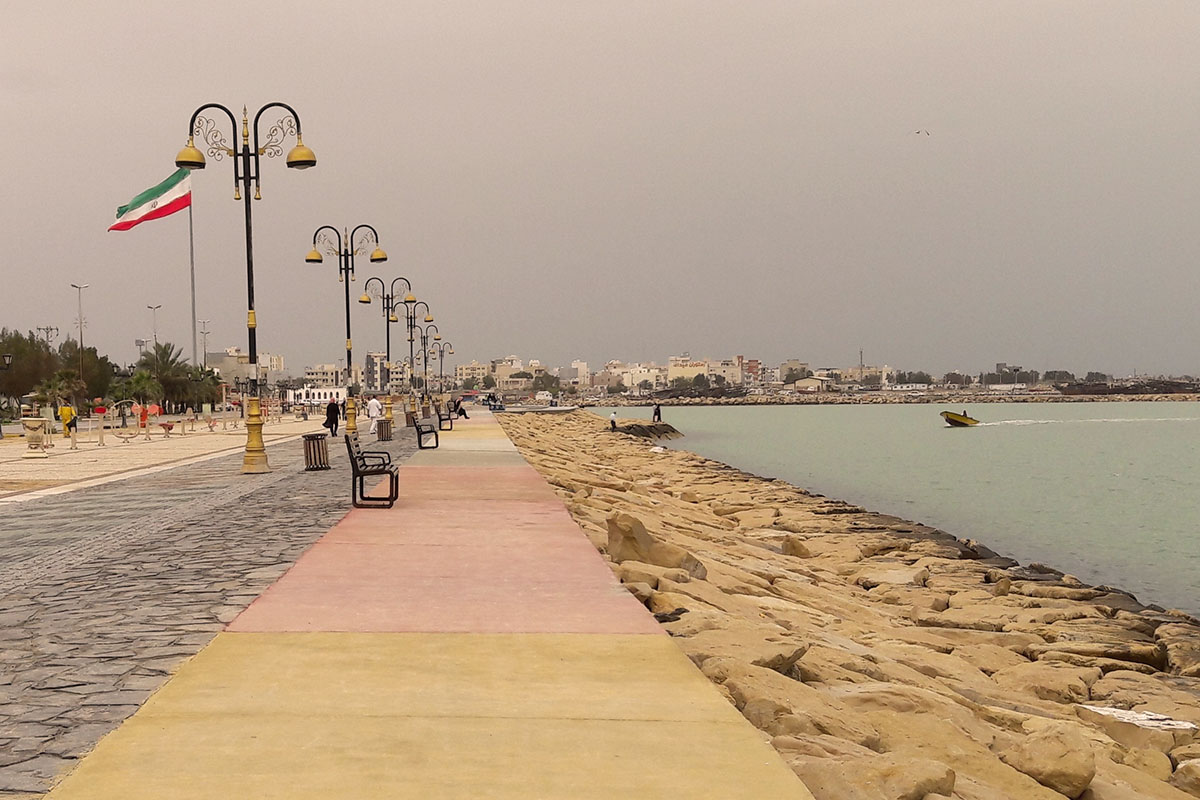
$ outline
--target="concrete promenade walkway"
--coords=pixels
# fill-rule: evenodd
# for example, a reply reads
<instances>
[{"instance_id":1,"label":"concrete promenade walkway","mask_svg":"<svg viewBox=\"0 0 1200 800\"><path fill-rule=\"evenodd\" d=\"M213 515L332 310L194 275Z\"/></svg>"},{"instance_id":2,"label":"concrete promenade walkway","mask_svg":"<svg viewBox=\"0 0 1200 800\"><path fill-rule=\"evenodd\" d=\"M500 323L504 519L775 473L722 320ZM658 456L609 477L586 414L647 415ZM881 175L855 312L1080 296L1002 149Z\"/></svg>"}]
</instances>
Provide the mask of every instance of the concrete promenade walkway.
<instances>
[{"instance_id":1,"label":"concrete promenade walkway","mask_svg":"<svg viewBox=\"0 0 1200 800\"><path fill-rule=\"evenodd\" d=\"M22 457L28 450L25 438L12 434L18 427L12 423L5 425L6 435L0 442L0 504L28 501L51 495L123 479L166 467L196 462L237 452L245 446L246 432L241 420L233 428L231 416L225 429L219 425L211 433L203 424L187 435L176 432L166 438L158 427L152 427L150 440L138 437L126 442L109 431L104 447L99 446L95 432L80 436L76 450L70 450L70 440L56 433L53 438L54 447L47 451L47 458L29 459ZM306 433L323 432L317 417L301 422L289 416L278 422L272 422L263 427L263 438L267 445L279 443Z\"/></svg>"},{"instance_id":2,"label":"concrete promenade walkway","mask_svg":"<svg viewBox=\"0 0 1200 800\"><path fill-rule=\"evenodd\" d=\"M393 510L355 510L349 514L87 757L48 796L57 800L163 798L596 798L679 796L701 798L812 798L771 747L693 666L641 605L620 586L547 483L523 460L488 413L477 411L442 437L439 450L419 452L401 467L401 500Z\"/></svg>"}]
</instances>

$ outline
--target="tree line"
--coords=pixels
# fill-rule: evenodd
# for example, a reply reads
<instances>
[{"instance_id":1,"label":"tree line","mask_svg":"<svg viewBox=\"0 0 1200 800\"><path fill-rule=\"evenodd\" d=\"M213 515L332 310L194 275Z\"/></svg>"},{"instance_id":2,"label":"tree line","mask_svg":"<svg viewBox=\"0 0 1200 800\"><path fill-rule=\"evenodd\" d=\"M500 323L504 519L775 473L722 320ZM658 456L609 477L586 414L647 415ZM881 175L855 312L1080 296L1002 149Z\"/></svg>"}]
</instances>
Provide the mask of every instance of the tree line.
<instances>
[{"instance_id":1,"label":"tree line","mask_svg":"<svg viewBox=\"0 0 1200 800\"><path fill-rule=\"evenodd\" d=\"M182 349L168 342L155 343L151 349L143 352L136 364L123 367L93 347L80 348L76 340L69 338L56 349L46 338L0 327L0 353L13 354L11 368L0 372L0 395L6 408L16 415L22 400L29 399L41 404L57 405L67 400L84 413L98 399L102 404L125 400L136 400L140 402L168 402L183 407L199 408L204 402L216 402L221 398L220 379L214 372L188 364L182 357Z\"/></svg>"}]
</instances>

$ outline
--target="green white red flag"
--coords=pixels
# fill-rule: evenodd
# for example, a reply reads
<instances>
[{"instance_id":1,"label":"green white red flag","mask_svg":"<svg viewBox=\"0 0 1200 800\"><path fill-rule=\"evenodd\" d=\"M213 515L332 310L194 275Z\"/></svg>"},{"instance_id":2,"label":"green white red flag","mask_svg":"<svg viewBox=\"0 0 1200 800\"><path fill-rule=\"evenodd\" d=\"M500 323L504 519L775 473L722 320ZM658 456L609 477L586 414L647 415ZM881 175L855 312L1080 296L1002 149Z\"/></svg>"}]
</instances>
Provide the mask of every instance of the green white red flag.
<instances>
[{"instance_id":1,"label":"green white red flag","mask_svg":"<svg viewBox=\"0 0 1200 800\"><path fill-rule=\"evenodd\" d=\"M122 231L127 230L145 221L162 218L191 206L191 187L189 171L181 168L161 183L136 195L129 203L118 208L116 221L107 231Z\"/></svg>"}]
</instances>

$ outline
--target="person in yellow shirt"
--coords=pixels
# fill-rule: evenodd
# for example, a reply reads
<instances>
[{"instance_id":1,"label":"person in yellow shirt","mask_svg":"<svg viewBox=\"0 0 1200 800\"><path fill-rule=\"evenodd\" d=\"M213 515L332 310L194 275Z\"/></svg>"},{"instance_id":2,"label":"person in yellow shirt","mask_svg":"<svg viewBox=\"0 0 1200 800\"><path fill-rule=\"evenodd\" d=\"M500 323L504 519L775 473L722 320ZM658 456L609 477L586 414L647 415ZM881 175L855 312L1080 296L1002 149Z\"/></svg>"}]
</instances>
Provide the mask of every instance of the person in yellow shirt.
<instances>
[{"instance_id":1,"label":"person in yellow shirt","mask_svg":"<svg viewBox=\"0 0 1200 800\"><path fill-rule=\"evenodd\" d=\"M68 401L62 400L59 409L59 416L63 426L63 438L69 438L71 432L75 430L77 426L77 416L75 411Z\"/></svg>"}]
</instances>

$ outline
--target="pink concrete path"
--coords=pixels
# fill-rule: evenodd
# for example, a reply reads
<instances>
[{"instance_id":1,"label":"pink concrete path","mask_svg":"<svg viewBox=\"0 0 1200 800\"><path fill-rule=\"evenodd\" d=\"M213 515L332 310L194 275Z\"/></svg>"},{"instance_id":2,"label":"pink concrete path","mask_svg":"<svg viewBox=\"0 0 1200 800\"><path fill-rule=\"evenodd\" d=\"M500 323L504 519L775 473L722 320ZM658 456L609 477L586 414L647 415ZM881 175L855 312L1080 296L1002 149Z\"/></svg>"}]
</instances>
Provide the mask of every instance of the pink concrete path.
<instances>
[{"instance_id":1,"label":"pink concrete path","mask_svg":"<svg viewBox=\"0 0 1200 800\"><path fill-rule=\"evenodd\" d=\"M812 799L775 752L679 651L641 604L621 586L547 483L517 453L489 413L477 411L441 437L445 450L423 451L400 469L401 499L392 510L354 509L86 759L50 796L56 798L518 798L612 798L626 795Z\"/></svg>"}]
</instances>

